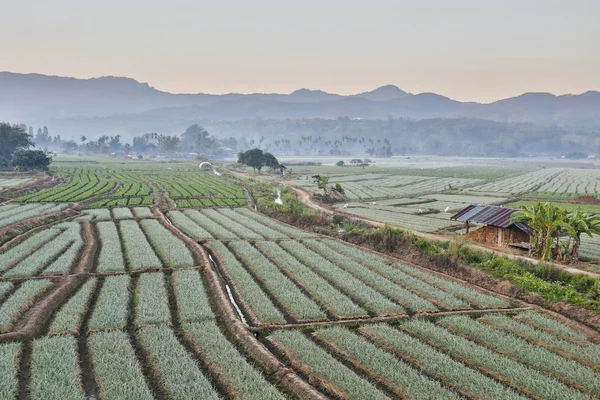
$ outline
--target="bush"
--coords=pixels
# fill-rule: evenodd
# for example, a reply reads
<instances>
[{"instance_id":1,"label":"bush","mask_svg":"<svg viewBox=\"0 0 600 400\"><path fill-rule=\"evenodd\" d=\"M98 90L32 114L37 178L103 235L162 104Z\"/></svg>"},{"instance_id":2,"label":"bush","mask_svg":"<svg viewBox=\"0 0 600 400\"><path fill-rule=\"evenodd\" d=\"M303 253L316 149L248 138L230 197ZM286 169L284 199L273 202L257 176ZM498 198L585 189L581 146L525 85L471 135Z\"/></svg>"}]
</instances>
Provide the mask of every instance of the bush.
<instances>
[{"instance_id":1,"label":"bush","mask_svg":"<svg viewBox=\"0 0 600 400\"><path fill-rule=\"evenodd\" d=\"M10 165L21 168L25 170L32 169L36 169L47 170L49 165L52 161L52 157L45 152L41 150L17 150L13 155Z\"/></svg>"}]
</instances>

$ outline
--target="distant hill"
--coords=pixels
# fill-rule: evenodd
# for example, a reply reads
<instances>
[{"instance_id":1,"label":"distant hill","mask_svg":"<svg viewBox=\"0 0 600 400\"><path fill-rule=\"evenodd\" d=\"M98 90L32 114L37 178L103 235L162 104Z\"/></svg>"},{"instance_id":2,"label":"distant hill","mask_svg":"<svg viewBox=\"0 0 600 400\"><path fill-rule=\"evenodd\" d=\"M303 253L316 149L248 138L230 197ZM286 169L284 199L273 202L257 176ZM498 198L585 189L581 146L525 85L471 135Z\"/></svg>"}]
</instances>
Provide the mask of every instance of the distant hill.
<instances>
[{"instance_id":1,"label":"distant hill","mask_svg":"<svg viewBox=\"0 0 600 400\"><path fill-rule=\"evenodd\" d=\"M366 92L355 95L356 97L360 97L365 98L369 100L376 101L383 101L402 98L410 96L411 94L406 92L394 85L386 85L378 88L369 92Z\"/></svg>"},{"instance_id":2,"label":"distant hill","mask_svg":"<svg viewBox=\"0 0 600 400\"><path fill-rule=\"evenodd\" d=\"M279 119L356 117L365 119L410 118L414 119L437 118L469 118L507 122L521 122L579 128L600 127L600 92L591 91L578 95L555 95L547 93L529 93L487 104L456 101L434 93L411 94L393 85L386 85L367 92L351 95L330 94L320 90L299 89L289 94L175 94L164 92L130 78L106 77L87 79L4 72L0 72L0 120L36 126L47 125L65 135L96 133L110 127L109 132L124 133L136 131L171 131L188 122L203 122L228 121L252 118Z\"/></svg>"}]
</instances>

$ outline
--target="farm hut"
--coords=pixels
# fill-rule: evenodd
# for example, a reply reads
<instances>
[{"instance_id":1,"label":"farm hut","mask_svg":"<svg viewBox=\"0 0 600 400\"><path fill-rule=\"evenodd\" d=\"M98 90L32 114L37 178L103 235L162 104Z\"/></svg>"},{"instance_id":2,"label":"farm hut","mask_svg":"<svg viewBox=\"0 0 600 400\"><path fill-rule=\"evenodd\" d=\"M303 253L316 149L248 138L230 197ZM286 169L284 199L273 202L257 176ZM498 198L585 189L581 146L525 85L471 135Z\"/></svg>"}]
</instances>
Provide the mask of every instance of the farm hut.
<instances>
[{"instance_id":1,"label":"farm hut","mask_svg":"<svg viewBox=\"0 0 600 400\"><path fill-rule=\"evenodd\" d=\"M454 220L465 222L466 228L466 237L475 241L498 247L510 247L529 248L530 236L534 233L532 229L527 223L511 223L512 214L521 210L512 208L490 205L472 204L451 217ZM471 224L480 224L486 225L470 232Z\"/></svg>"}]
</instances>

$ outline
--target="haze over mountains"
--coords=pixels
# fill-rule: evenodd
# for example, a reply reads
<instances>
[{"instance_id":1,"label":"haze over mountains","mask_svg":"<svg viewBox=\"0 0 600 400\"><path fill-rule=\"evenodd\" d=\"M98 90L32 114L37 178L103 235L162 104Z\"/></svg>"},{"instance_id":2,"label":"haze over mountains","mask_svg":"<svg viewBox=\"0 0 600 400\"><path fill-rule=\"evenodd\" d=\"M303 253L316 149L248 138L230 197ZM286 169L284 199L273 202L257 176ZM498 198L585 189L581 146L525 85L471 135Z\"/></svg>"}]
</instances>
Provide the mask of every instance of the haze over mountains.
<instances>
[{"instance_id":1,"label":"haze over mountains","mask_svg":"<svg viewBox=\"0 0 600 400\"><path fill-rule=\"evenodd\" d=\"M108 77L85 79L4 72L0 72L0 120L36 126L46 125L66 136L105 134L137 134L151 131L174 132L192 123L212 124L218 121L233 121L259 117L265 119L290 119L313 118L335 119L341 117L368 119L406 118L417 119L444 118L468 118L507 122L522 122L573 129L594 129L600 126L600 92L592 91L577 95L555 95L547 93L529 93L487 104L456 101L434 93L410 94L393 85L382 86L371 91L353 95L339 95L316 90L301 89L288 94L175 94L164 92L130 78Z\"/></svg>"}]
</instances>

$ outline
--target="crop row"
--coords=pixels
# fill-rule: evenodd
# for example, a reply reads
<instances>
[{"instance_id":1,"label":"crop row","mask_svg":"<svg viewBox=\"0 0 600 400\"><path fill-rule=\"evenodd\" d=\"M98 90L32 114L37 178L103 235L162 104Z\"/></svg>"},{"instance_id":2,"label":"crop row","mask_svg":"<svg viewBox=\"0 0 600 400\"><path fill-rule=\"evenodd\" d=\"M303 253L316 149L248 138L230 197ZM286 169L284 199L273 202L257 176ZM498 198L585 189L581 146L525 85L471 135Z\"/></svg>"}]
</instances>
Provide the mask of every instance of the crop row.
<instances>
[{"instance_id":1,"label":"crop row","mask_svg":"<svg viewBox=\"0 0 600 400\"><path fill-rule=\"evenodd\" d=\"M203 171L184 171L172 172L157 168L150 170L139 169L124 171L117 168L112 168L108 170L84 167L66 169L62 168L57 171L59 175L69 177L63 184L19 198L19 202L70 202L91 201L96 198L89 206L99 207L152 205L154 201L151 188L147 182L151 181L159 184L180 207L242 206L247 204L246 197L242 188L223 179L210 175Z\"/></svg>"},{"instance_id":2,"label":"crop row","mask_svg":"<svg viewBox=\"0 0 600 400\"><path fill-rule=\"evenodd\" d=\"M155 396L156 391L169 398L222 398L222 392L234 398L258 399L283 399L287 397L266 380L259 369L247 360L221 332L214 319L198 270L179 270L167 275L160 273L147 273L134 276L123 275L89 279L63 306L55 315L49 329L51 336L37 339L32 342L28 377L20 377L20 360L24 347L19 343L0 343L0 364L4 372L0 382L0 393L16 396L20 379L27 379L28 390L33 398L55 399L70 398L84 398L89 395L84 388L84 380L89 379L89 373L82 373L79 362L81 346L71 334L80 332L85 315L89 314L89 331L86 335L87 356L93 367L94 380L101 398L118 398L143 399ZM168 299L171 284L183 338L178 337L170 327L171 315ZM128 327L130 321L137 327L133 335ZM98 291L93 310L87 310ZM52 360L61 364L52 366Z\"/></svg>"},{"instance_id":3,"label":"crop row","mask_svg":"<svg viewBox=\"0 0 600 400\"><path fill-rule=\"evenodd\" d=\"M88 209L84 211L84 214L76 218L76 220L105 220L116 219L139 218L151 218L155 216L149 207L136 207L130 208L118 207L112 209L112 218L111 215L111 209L102 208L96 209Z\"/></svg>"},{"instance_id":4,"label":"crop row","mask_svg":"<svg viewBox=\"0 0 600 400\"><path fill-rule=\"evenodd\" d=\"M23 312L30 308L38 297L52 286L52 282L45 279L40 279L22 282L16 289L14 285L10 285L13 292L0 306L0 332L4 332L8 331L12 328L12 324L20 317Z\"/></svg>"},{"instance_id":5,"label":"crop row","mask_svg":"<svg viewBox=\"0 0 600 400\"><path fill-rule=\"evenodd\" d=\"M2 255L3 262L7 263L7 268L10 268L3 273L3 277L30 276L40 274L64 274L70 269L83 246L83 241L80 235L80 225L75 222L66 222L54 226L31 237ZM15 257L22 255L26 255L16 262ZM33 250L28 255L26 250ZM49 241L45 240L51 237ZM37 245L34 249L33 245Z\"/></svg>"},{"instance_id":6,"label":"crop row","mask_svg":"<svg viewBox=\"0 0 600 400\"><path fill-rule=\"evenodd\" d=\"M38 232L32 235L25 240L0 255L0 270L5 277L27 276L41 274L62 274L69 271L83 246L83 241L80 235L80 225L75 222L66 222Z\"/></svg>"},{"instance_id":7,"label":"crop row","mask_svg":"<svg viewBox=\"0 0 600 400\"><path fill-rule=\"evenodd\" d=\"M317 329L311 333L298 330L277 330L267 338L267 345L284 359L292 367L308 376L309 380L331 396L342 398L386 398L390 396L405 398L440 399L477 398L512 399L538 398L551 399L587 399L598 396L599 359L588 356L584 363L574 361L582 358L581 352L593 350L599 345L568 345L556 336L532 327L506 315L490 314L477 319L466 316L451 316L442 318L436 323L420 319L408 320L395 327L384 324L371 324L352 329L337 327Z\"/></svg>"},{"instance_id":8,"label":"crop row","mask_svg":"<svg viewBox=\"0 0 600 400\"><path fill-rule=\"evenodd\" d=\"M88 205L91 207L112 207L117 206L121 207L128 206L150 206L154 204L154 197L132 197L128 198L124 198L112 199L111 198L99 200Z\"/></svg>"},{"instance_id":9,"label":"crop row","mask_svg":"<svg viewBox=\"0 0 600 400\"><path fill-rule=\"evenodd\" d=\"M248 239L273 239L296 238L314 237L314 235L278 223L245 208L231 209L206 210L198 211L197 210L171 211L167 214L174 224L185 233L196 240L211 239L215 238L225 240Z\"/></svg>"},{"instance_id":10,"label":"crop row","mask_svg":"<svg viewBox=\"0 0 600 400\"><path fill-rule=\"evenodd\" d=\"M432 300L441 304L444 308L455 309L464 309L469 303L481 308L503 308L509 306L508 302L500 298L483 293L466 285L439 276L433 273L417 268L398 263L389 265L389 260L381 256L365 251L353 246L346 245L334 240L322 240L321 242L337 252L346 255L383 275L387 276L410 289L420 293L427 294Z\"/></svg>"},{"instance_id":11,"label":"crop row","mask_svg":"<svg viewBox=\"0 0 600 400\"><path fill-rule=\"evenodd\" d=\"M124 220L116 222L110 221L101 221L96 224L99 235L101 246L97 267L97 272L123 271L127 269L132 270L139 270L151 268L159 268L164 265L168 267L189 267L194 265L194 258L182 240L177 237L155 219L146 219L139 222L132 220Z\"/></svg>"},{"instance_id":12,"label":"crop row","mask_svg":"<svg viewBox=\"0 0 600 400\"><path fill-rule=\"evenodd\" d=\"M0 228L22 221L32 218L37 217L56 212L66 209L69 206L65 204L33 204L21 205L15 203L1 206L0 207Z\"/></svg>"},{"instance_id":13,"label":"crop row","mask_svg":"<svg viewBox=\"0 0 600 400\"><path fill-rule=\"evenodd\" d=\"M98 173L95 170L86 168L76 170L73 174L69 183L51 188L42 190L33 194L21 197L17 200L23 202L76 202L86 200L91 197L96 196L110 192L114 188L116 181Z\"/></svg>"},{"instance_id":14,"label":"crop row","mask_svg":"<svg viewBox=\"0 0 600 400\"><path fill-rule=\"evenodd\" d=\"M367 206L359 208L352 208L344 209L344 211L379 222L387 223L415 231L426 232L434 232L446 229L461 227L463 225L448 219L435 218L427 215L421 215L417 213L414 213L415 209L410 209L411 214L402 213L395 210L385 211Z\"/></svg>"},{"instance_id":15,"label":"crop row","mask_svg":"<svg viewBox=\"0 0 600 400\"><path fill-rule=\"evenodd\" d=\"M28 178L0 178L0 190L2 190L5 188L17 186L22 185L26 183L31 180Z\"/></svg>"},{"instance_id":16,"label":"crop row","mask_svg":"<svg viewBox=\"0 0 600 400\"><path fill-rule=\"evenodd\" d=\"M278 243L267 241L256 241L253 245L245 241L230 241L228 247L218 242L210 242L209 246L234 284L235 289L254 323L267 323L282 322L281 313L290 316L294 321L359 317L370 315L390 315L406 313L435 312L445 310L468 310L474 306L478 308L499 308L511 306L508 302L500 298L483 293L473 288L420 269L399 264L391 264L383 258L332 240L311 240L302 241L284 240ZM269 319L264 320L260 314Z\"/></svg>"},{"instance_id":17,"label":"crop row","mask_svg":"<svg viewBox=\"0 0 600 400\"><path fill-rule=\"evenodd\" d=\"M135 332L135 342L145 355L144 359L139 358L131 343L130 335L122 331L91 332L87 339L89 361L93 366L94 377L100 398L125 398L135 400L154 398L153 390L158 390L169 398L181 398L221 399L220 391L234 398L243 398L251 400L282 400L286 398L280 391L265 379L260 370L246 360L225 337L213 321L184 323L183 332L193 349L192 353L185 347L170 328L166 326L144 327ZM90 377L82 373L79 361L80 355L76 338L70 335L41 337L33 341L31 347L29 370L27 381L27 389L32 398L41 398L49 400L70 399L86 399L88 395L84 389L84 380ZM0 392L4 398L17 397L20 371L19 366L24 346L20 343L0 343L0 363L3 373L0 379ZM206 373L201 365L210 365Z\"/></svg>"}]
</instances>

